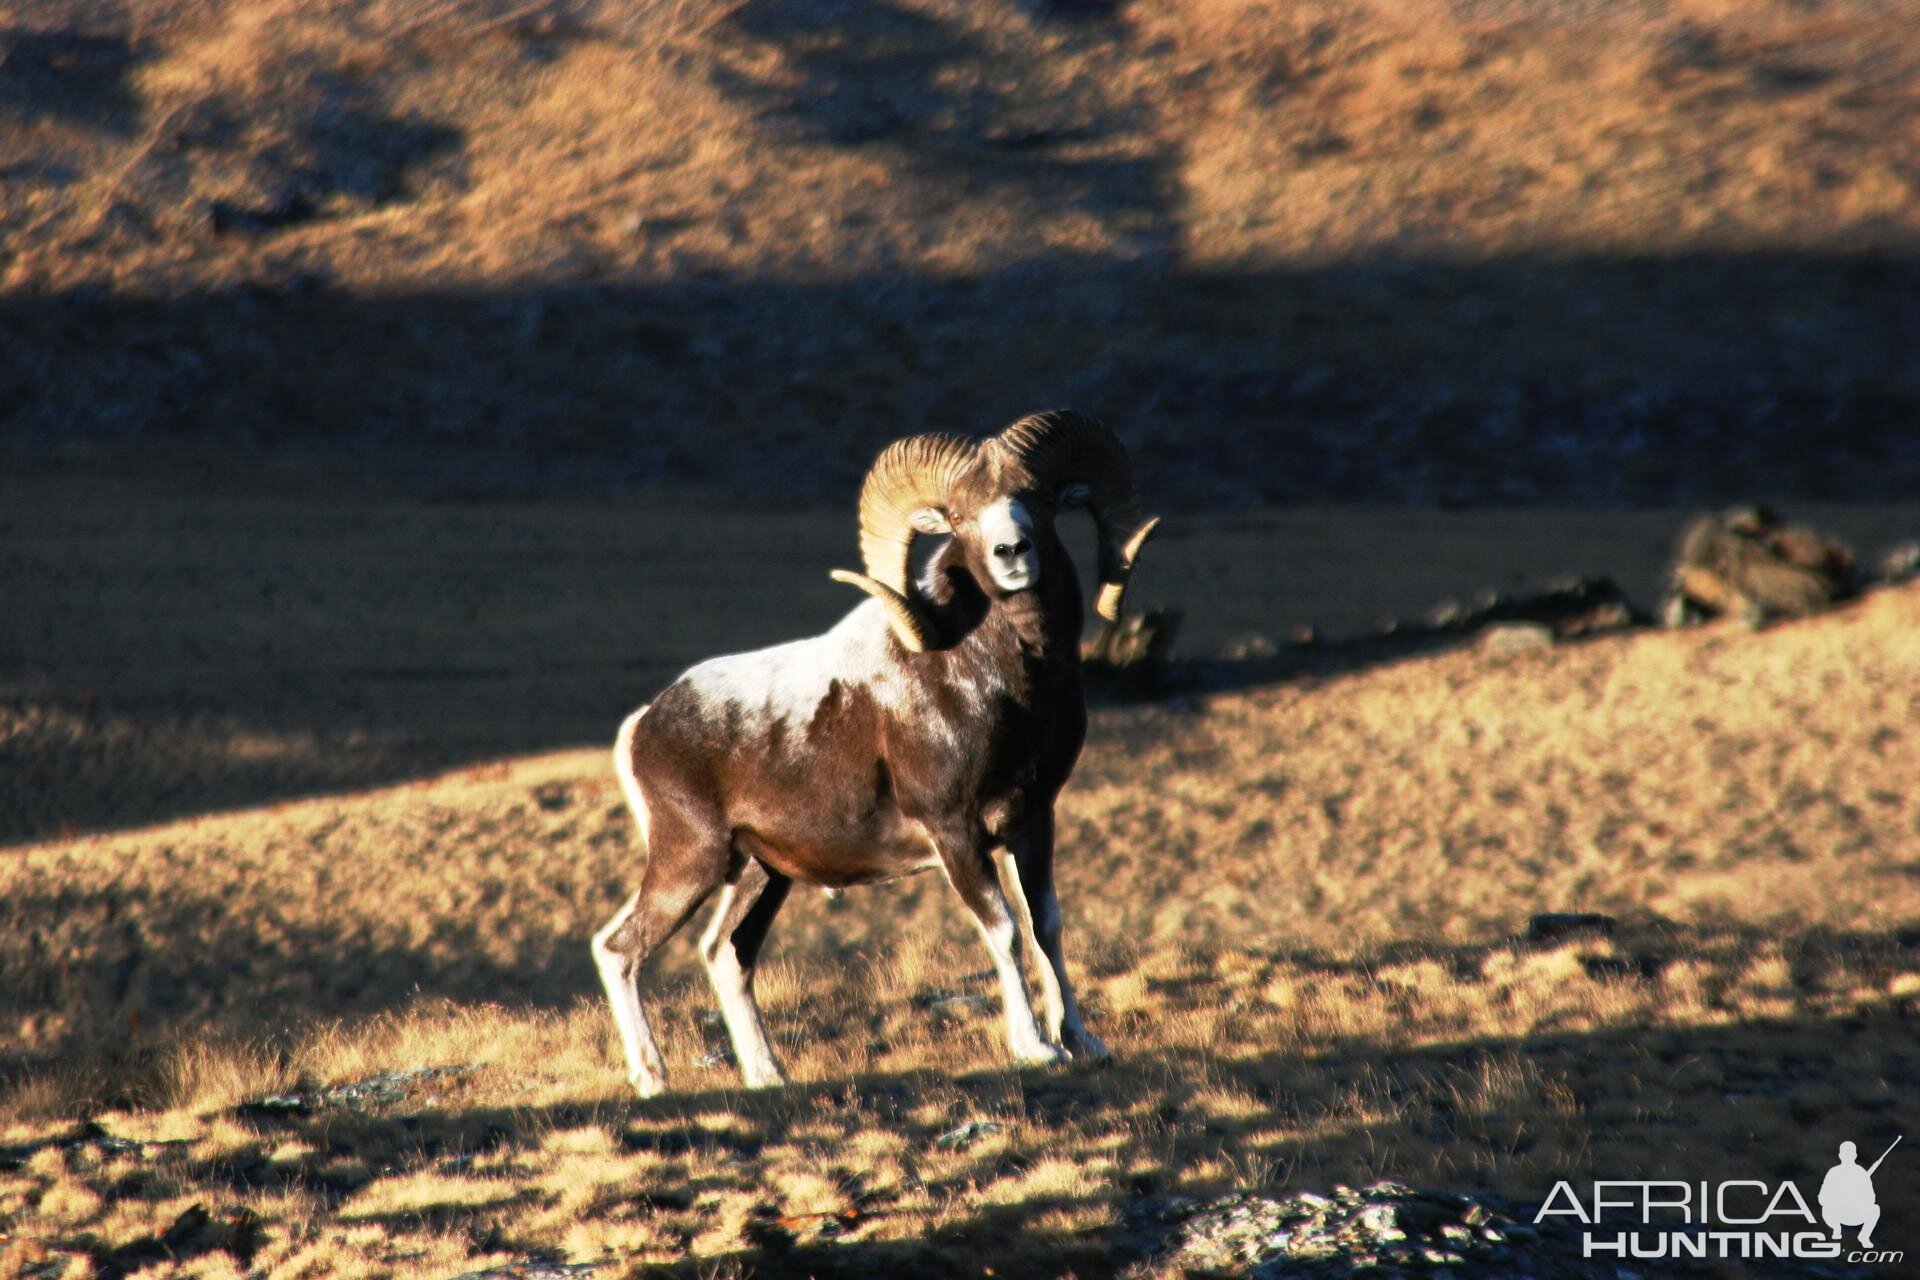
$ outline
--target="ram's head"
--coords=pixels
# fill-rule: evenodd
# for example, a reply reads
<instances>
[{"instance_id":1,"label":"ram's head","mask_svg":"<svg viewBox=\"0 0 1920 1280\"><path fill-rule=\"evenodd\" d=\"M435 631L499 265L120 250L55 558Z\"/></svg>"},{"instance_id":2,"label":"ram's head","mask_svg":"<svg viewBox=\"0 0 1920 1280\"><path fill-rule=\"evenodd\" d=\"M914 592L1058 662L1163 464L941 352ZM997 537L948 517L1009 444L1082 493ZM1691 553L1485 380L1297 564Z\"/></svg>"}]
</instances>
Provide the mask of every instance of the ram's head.
<instances>
[{"instance_id":1,"label":"ram's head","mask_svg":"<svg viewBox=\"0 0 1920 1280\"><path fill-rule=\"evenodd\" d=\"M1058 512L1086 506L1099 529L1099 592L1095 610L1108 621L1118 620L1133 561L1159 521L1140 518L1127 451L1111 431L1094 419L1066 410L1025 417L986 440L932 433L898 441L883 451L866 478L860 500L861 549L866 572L835 571L832 577L873 594L886 605L894 631L905 647L917 653L935 645L935 629L926 603L911 578L912 543L919 534L951 534L973 577L989 595L1006 596L1038 586L1046 547L1054 540L1053 522Z\"/></svg>"}]
</instances>

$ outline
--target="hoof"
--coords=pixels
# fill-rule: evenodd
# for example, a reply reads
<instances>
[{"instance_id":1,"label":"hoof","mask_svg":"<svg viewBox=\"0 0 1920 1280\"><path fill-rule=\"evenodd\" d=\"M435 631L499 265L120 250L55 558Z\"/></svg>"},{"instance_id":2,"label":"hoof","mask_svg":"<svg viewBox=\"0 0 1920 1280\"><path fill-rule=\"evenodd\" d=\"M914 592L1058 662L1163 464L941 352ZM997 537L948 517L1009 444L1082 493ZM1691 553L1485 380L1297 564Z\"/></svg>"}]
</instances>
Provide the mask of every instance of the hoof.
<instances>
[{"instance_id":1,"label":"hoof","mask_svg":"<svg viewBox=\"0 0 1920 1280\"><path fill-rule=\"evenodd\" d=\"M1069 1052L1076 1060L1093 1061L1102 1061L1110 1058L1110 1052L1103 1042L1089 1032L1083 1030L1070 1036L1069 1041Z\"/></svg>"},{"instance_id":2,"label":"hoof","mask_svg":"<svg viewBox=\"0 0 1920 1280\"><path fill-rule=\"evenodd\" d=\"M640 1099L648 1099L658 1096L666 1090L666 1082L664 1078L637 1074L630 1077L630 1083Z\"/></svg>"},{"instance_id":3,"label":"hoof","mask_svg":"<svg viewBox=\"0 0 1920 1280\"><path fill-rule=\"evenodd\" d=\"M1059 1046L1042 1042L1034 1045L1015 1048L1012 1054L1017 1063L1024 1065L1056 1065L1067 1062L1069 1058L1068 1052Z\"/></svg>"}]
</instances>

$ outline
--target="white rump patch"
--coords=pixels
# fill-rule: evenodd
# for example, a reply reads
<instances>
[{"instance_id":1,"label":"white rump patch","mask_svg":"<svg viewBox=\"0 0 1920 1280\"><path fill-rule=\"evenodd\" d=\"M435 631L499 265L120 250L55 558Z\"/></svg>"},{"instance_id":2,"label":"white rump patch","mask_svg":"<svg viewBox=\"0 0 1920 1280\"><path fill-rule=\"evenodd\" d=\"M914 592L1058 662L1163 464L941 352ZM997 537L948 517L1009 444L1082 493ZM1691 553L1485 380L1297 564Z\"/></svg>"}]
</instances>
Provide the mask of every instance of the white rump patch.
<instances>
[{"instance_id":1,"label":"white rump patch","mask_svg":"<svg viewBox=\"0 0 1920 1280\"><path fill-rule=\"evenodd\" d=\"M634 771L632 744L639 723L652 704L645 704L624 720L617 734L613 754L613 763L621 788L638 827L643 843L650 841L650 811Z\"/></svg>"}]
</instances>

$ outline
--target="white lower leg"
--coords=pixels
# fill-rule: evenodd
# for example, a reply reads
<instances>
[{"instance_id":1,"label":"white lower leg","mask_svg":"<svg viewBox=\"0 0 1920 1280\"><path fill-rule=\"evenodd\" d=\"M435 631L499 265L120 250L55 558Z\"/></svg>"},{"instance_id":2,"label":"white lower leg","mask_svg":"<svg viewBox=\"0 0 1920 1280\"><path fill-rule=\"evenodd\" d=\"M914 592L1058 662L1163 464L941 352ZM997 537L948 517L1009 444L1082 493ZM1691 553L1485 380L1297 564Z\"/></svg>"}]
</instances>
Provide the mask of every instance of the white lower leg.
<instances>
[{"instance_id":1,"label":"white lower leg","mask_svg":"<svg viewBox=\"0 0 1920 1280\"><path fill-rule=\"evenodd\" d=\"M976 920L991 954L1001 987L1009 1047L1014 1059L1024 1062L1056 1062L1064 1060L1066 1054L1042 1037L1017 962L1014 950L1016 931L1014 920L1002 901L993 918Z\"/></svg>"},{"instance_id":2,"label":"white lower leg","mask_svg":"<svg viewBox=\"0 0 1920 1280\"><path fill-rule=\"evenodd\" d=\"M1040 983L1042 1029L1046 1039L1055 1044L1061 1043L1064 1007L1061 983L1050 958L1036 933L1036 923L1018 874L1016 861L1010 851L1002 850L996 856L1001 886L1014 911L1030 963Z\"/></svg>"},{"instance_id":3,"label":"white lower leg","mask_svg":"<svg viewBox=\"0 0 1920 1280\"><path fill-rule=\"evenodd\" d=\"M1083 1024L1067 974L1061 942L1061 921L1057 899L1050 885L1040 908L1041 917L1038 929L1045 957L1040 966L1059 1000L1063 1020L1054 1026L1056 1036L1062 1044L1077 1056L1099 1059L1108 1057L1108 1049Z\"/></svg>"},{"instance_id":4,"label":"white lower leg","mask_svg":"<svg viewBox=\"0 0 1920 1280\"><path fill-rule=\"evenodd\" d=\"M700 951L745 1083L750 1089L782 1085L786 1079L769 1043L759 1011L732 940L719 936L737 894L733 885L724 887L716 912L700 942Z\"/></svg>"},{"instance_id":5,"label":"white lower leg","mask_svg":"<svg viewBox=\"0 0 1920 1280\"><path fill-rule=\"evenodd\" d=\"M631 916L640 900L637 892L608 923L594 935L591 948L595 964L610 1002L628 1066L629 1081L642 1096L655 1096L665 1088L665 1067L641 1006L638 993L638 966L608 946L609 939Z\"/></svg>"}]
</instances>

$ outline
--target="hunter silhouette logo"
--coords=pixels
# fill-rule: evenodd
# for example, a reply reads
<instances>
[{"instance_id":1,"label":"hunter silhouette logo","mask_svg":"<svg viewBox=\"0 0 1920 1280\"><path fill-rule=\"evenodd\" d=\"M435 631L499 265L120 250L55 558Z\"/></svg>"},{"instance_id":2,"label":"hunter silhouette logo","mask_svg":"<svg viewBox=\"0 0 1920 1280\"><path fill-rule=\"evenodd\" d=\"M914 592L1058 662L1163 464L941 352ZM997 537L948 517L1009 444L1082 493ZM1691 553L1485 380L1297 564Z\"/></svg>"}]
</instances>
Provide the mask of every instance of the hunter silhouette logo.
<instances>
[{"instance_id":1,"label":"hunter silhouette logo","mask_svg":"<svg viewBox=\"0 0 1920 1280\"><path fill-rule=\"evenodd\" d=\"M1902 1139L1901 1134L1872 1165L1864 1169L1858 1165L1856 1144L1851 1141L1842 1142L1838 1152L1840 1162L1827 1173L1819 1194L1822 1219L1831 1229L1835 1239L1841 1239L1844 1227L1860 1227L1858 1242L1863 1249L1873 1247L1872 1232L1880 1216L1872 1181L1873 1174Z\"/></svg>"},{"instance_id":2,"label":"hunter silhouette logo","mask_svg":"<svg viewBox=\"0 0 1920 1280\"><path fill-rule=\"evenodd\" d=\"M1904 1251L1876 1248L1873 1236L1882 1216L1873 1184L1874 1174L1904 1138L1897 1136L1871 1165L1862 1167L1854 1141L1839 1144L1838 1161L1825 1175L1812 1202L1791 1178L1774 1182L1739 1177L1717 1181L1641 1180L1595 1180L1588 1201L1567 1182L1558 1182L1534 1216L1536 1225L1550 1218L1572 1218L1582 1224L1582 1257L1625 1260L1688 1259L1828 1259L1850 1263L1896 1263L1904 1261ZM1858 1229L1856 1246L1842 1240L1848 1229Z\"/></svg>"}]
</instances>

